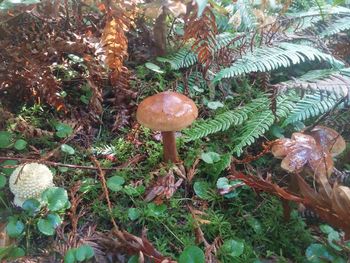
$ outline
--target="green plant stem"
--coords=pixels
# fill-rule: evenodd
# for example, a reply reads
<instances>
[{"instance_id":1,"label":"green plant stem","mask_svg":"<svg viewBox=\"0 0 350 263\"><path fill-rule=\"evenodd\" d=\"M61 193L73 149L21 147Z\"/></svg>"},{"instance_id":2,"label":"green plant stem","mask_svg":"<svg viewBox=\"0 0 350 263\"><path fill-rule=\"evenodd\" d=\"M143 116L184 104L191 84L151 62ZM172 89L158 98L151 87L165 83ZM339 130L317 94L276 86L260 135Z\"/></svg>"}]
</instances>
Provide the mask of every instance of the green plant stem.
<instances>
[{"instance_id":1,"label":"green plant stem","mask_svg":"<svg viewBox=\"0 0 350 263\"><path fill-rule=\"evenodd\" d=\"M163 226L167 229L167 231L173 235L184 247L185 245L181 239L168 227L165 223L161 222Z\"/></svg>"}]
</instances>

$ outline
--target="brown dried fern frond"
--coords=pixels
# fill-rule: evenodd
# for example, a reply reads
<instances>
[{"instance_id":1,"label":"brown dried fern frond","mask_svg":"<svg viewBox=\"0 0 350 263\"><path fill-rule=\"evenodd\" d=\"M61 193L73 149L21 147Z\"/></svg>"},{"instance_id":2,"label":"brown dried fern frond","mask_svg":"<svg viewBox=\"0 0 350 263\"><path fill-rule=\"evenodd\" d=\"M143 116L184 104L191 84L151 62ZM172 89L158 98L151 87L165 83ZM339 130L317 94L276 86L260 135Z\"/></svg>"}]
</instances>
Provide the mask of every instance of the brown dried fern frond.
<instances>
[{"instance_id":1,"label":"brown dried fern frond","mask_svg":"<svg viewBox=\"0 0 350 263\"><path fill-rule=\"evenodd\" d=\"M216 39L215 37L217 33L217 26L215 21L215 17L212 11L209 7L206 7L201 17L197 18L197 13L196 11L191 14L187 22L187 26L185 30L184 39L186 41L193 39L192 49L194 53L196 53L199 62L204 65L205 73L214 59L214 52L216 44Z\"/></svg>"}]
</instances>

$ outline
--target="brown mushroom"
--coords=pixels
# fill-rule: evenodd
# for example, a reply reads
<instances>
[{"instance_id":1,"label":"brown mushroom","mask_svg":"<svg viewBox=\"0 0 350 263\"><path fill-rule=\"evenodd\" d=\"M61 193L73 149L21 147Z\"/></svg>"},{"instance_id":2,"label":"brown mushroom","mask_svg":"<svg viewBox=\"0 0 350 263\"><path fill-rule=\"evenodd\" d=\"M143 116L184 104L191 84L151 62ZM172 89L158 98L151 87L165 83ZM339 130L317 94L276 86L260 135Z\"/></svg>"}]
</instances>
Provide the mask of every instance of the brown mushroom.
<instances>
[{"instance_id":1,"label":"brown mushroom","mask_svg":"<svg viewBox=\"0 0 350 263\"><path fill-rule=\"evenodd\" d=\"M198 109L192 100L182 94L174 92L166 91L167 92L162 92L147 98L140 103L137 110L136 116L139 123L153 130L161 131L163 144L164 161L178 162L175 135L175 131L179 131L192 124L192 122L198 117Z\"/></svg>"},{"instance_id":2,"label":"brown mushroom","mask_svg":"<svg viewBox=\"0 0 350 263\"><path fill-rule=\"evenodd\" d=\"M336 131L328 127L323 126L319 125L314 127L309 134L315 138L315 139L321 146L325 151L329 151L332 155L332 156L336 156L343 152L344 151L346 147L346 143L342 136Z\"/></svg>"}]
</instances>

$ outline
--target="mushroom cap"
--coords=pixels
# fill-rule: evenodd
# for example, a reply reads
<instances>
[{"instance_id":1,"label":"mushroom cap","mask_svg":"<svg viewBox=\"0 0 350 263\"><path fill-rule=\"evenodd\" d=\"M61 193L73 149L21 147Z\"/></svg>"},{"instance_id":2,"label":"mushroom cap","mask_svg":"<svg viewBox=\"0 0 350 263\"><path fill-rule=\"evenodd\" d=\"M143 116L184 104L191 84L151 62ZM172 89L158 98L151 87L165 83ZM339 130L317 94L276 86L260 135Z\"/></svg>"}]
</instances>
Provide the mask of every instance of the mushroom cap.
<instances>
[{"instance_id":1,"label":"mushroom cap","mask_svg":"<svg viewBox=\"0 0 350 263\"><path fill-rule=\"evenodd\" d=\"M46 165L35 163L31 163L27 164L21 165L14 170L9 179L9 184L11 192L15 195L14 203L18 206L22 206L23 202L28 199L32 198L39 199L42 192L48 188L54 186L53 181L53 177L52 173Z\"/></svg>"},{"instance_id":2,"label":"mushroom cap","mask_svg":"<svg viewBox=\"0 0 350 263\"><path fill-rule=\"evenodd\" d=\"M192 124L193 121L197 118L198 114L198 110L194 102L190 99L182 94L169 91L165 91L167 92L162 92L147 98L140 103L137 110L136 116L139 123L153 130L162 131L178 131Z\"/></svg>"},{"instance_id":3,"label":"mushroom cap","mask_svg":"<svg viewBox=\"0 0 350 263\"><path fill-rule=\"evenodd\" d=\"M316 141L320 144L323 149L329 151L333 156L337 156L338 155L344 151L346 147L346 143L342 136L336 131L328 127L327 127L320 125L316 126L311 130L310 135L314 137Z\"/></svg>"}]
</instances>

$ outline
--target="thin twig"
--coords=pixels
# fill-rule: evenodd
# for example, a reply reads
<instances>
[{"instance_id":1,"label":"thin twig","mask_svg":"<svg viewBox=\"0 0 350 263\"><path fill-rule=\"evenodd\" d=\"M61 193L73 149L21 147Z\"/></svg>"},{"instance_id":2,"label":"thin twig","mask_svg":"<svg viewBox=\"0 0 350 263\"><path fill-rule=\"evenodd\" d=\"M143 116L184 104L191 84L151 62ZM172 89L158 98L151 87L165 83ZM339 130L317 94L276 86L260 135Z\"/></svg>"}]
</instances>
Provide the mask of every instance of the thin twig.
<instances>
[{"instance_id":1,"label":"thin twig","mask_svg":"<svg viewBox=\"0 0 350 263\"><path fill-rule=\"evenodd\" d=\"M58 162L48 161L35 159L16 157L4 157L0 156L0 161L9 160L16 160L22 162L31 162L47 164L47 165L65 167L79 169L98 170L100 169L104 171L111 171L118 170L126 168L130 165L138 162L145 158L144 157L143 155L137 155L131 159L127 162L118 166L114 167L105 168L93 166L87 166L70 164L66 164ZM8 166L8 168L17 167L13 165L12 166Z\"/></svg>"},{"instance_id":2,"label":"thin twig","mask_svg":"<svg viewBox=\"0 0 350 263\"><path fill-rule=\"evenodd\" d=\"M92 156L90 157L92 161L96 166L98 168L98 172L100 179L102 187L107 203L109 213L111 222L112 222L115 231L119 231L119 228L116 223L113 217L112 209L112 205L110 200L109 197L109 192L106 184L105 173L102 169L99 162L98 161L94 156Z\"/></svg>"}]
</instances>

